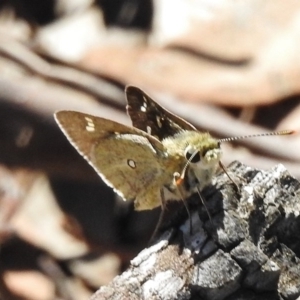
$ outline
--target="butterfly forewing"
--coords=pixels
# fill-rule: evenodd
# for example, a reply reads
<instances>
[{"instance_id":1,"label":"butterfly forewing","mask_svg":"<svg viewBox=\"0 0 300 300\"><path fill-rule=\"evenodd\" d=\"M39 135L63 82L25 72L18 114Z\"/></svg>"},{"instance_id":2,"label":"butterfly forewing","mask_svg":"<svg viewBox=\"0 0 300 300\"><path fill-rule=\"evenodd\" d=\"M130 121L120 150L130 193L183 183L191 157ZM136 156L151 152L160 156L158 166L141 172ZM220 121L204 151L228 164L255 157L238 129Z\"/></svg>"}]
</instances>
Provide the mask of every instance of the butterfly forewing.
<instances>
[{"instance_id":1,"label":"butterfly forewing","mask_svg":"<svg viewBox=\"0 0 300 300\"><path fill-rule=\"evenodd\" d=\"M153 184L162 169L160 162L160 154L163 150L162 145L158 140L137 129L133 128L105 119L73 111L60 111L55 114L56 120L71 143L85 158L94 168L108 185L112 187L126 200L135 200L136 209L150 209L160 205L160 188L153 189ZM143 194L148 195L145 200Z\"/></svg>"},{"instance_id":2,"label":"butterfly forewing","mask_svg":"<svg viewBox=\"0 0 300 300\"><path fill-rule=\"evenodd\" d=\"M178 133L184 130L196 130L196 128L192 125L179 117L176 116L158 104L139 88L132 86L127 86L125 91L128 105L127 106L127 111L132 121L133 126L140 129L149 134L156 137L160 140L173 136Z\"/></svg>"}]
</instances>

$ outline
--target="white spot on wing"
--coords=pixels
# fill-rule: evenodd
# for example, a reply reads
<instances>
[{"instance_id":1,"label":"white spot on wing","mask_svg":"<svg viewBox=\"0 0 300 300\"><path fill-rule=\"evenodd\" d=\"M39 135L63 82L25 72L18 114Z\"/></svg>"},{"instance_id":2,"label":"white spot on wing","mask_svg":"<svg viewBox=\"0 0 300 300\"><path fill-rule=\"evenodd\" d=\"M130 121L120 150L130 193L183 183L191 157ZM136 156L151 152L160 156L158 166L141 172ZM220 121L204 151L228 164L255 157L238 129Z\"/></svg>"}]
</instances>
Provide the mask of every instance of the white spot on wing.
<instances>
[{"instance_id":1,"label":"white spot on wing","mask_svg":"<svg viewBox=\"0 0 300 300\"><path fill-rule=\"evenodd\" d=\"M161 118L158 116L156 116L156 119L158 127L161 128L162 127Z\"/></svg>"},{"instance_id":2,"label":"white spot on wing","mask_svg":"<svg viewBox=\"0 0 300 300\"><path fill-rule=\"evenodd\" d=\"M127 162L128 166L132 168L133 169L137 168L136 167L136 164L134 160L130 159L128 159Z\"/></svg>"},{"instance_id":3,"label":"white spot on wing","mask_svg":"<svg viewBox=\"0 0 300 300\"><path fill-rule=\"evenodd\" d=\"M143 103L143 107L147 108L147 99L144 95L143 97L144 101Z\"/></svg>"},{"instance_id":4,"label":"white spot on wing","mask_svg":"<svg viewBox=\"0 0 300 300\"><path fill-rule=\"evenodd\" d=\"M85 117L86 122L87 120L86 130L90 132L94 132L95 130L95 125L92 119L88 117Z\"/></svg>"},{"instance_id":5,"label":"white spot on wing","mask_svg":"<svg viewBox=\"0 0 300 300\"><path fill-rule=\"evenodd\" d=\"M146 128L147 130L147 132L150 136L151 134L151 132L152 130L150 126L147 126Z\"/></svg>"},{"instance_id":6,"label":"white spot on wing","mask_svg":"<svg viewBox=\"0 0 300 300\"><path fill-rule=\"evenodd\" d=\"M144 95L143 97L144 101L141 107L140 106L140 110L143 112L146 112L147 110L148 105L147 104L147 99Z\"/></svg>"}]
</instances>

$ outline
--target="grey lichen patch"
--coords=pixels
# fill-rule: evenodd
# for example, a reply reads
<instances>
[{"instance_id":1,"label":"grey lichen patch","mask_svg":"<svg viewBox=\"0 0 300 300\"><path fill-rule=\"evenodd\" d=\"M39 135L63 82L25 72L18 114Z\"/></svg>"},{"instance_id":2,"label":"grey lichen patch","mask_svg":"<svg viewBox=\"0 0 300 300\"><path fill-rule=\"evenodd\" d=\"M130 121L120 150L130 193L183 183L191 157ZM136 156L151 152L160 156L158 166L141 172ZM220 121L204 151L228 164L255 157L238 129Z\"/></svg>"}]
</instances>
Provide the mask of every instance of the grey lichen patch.
<instances>
[{"instance_id":1,"label":"grey lichen patch","mask_svg":"<svg viewBox=\"0 0 300 300\"><path fill-rule=\"evenodd\" d=\"M235 212L229 211L225 211L217 215L212 221L212 229L213 239L220 245L226 249L230 250L234 246L240 243L247 235L247 224L240 218L238 216Z\"/></svg>"},{"instance_id":2,"label":"grey lichen patch","mask_svg":"<svg viewBox=\"0 0 300 300\"><path fill-rule=\"evenodd\" d=\"M259 293L270 291L274 291L277 289L279 277L281 271L279 266L271 260L267 260L266 263L261 266L255 270L247 272L247 274L243 281L243 286L255 291Z\"/></svg>"},{"instance_id":3,"label":"grey lichen patch","mask_svg":"<svg viewBox=\"0 0 300 300\"><path fill-rule=\"evenodd\" d=\"M295 254L295 253L285 246L281 244L281 249L276 251L271 258L272 261L277 264L280 268L280 275L278 284L278 288L281 295L286 299L295 299L300 296L300 260Z\"/></svg>"},{"instance_id":4,"label":"grey lichen patch","mask_svg":"<svg viewBox=\"0 0 300 300\"><path fill-rule=\"evenodd\" d=\"M217 250L216 246L212 240L208 243L209 238L208 237L206 231L205 231L203 226L204 226L203 222L200 220L199 215L198 213L194 213L191 215L192 227L192 234L190 231L190 225L189 218L180 228L181 232L182 231L184 242L184 247L188 249L193 253L196 254L201 254L199 253L205 251L206 255L213 252Z\"/></svg>"},{"instance_id":5,"label":"grey lichen patch","mask_svg":"<svg viewBox=\"0 0 300 300\"><path fill-rule=\"evenodd\" d=\"M186 283L181 277L177 274L170 270L167 271L159 272L154 275L153 280L150 280L145 283L142 287L145 298L151 297L155 294L160 299L176 299L177 295L178 295L178 291L182 289Z\"/></svg>"},{"instance_id":6,"label":"grey lichen patch","mask_svg":"<svg viewBox=\"0 0 300 300\"><path fill-rule=\"evenodd\" d=\"M248 272L252 272L255 271L263 265L269 260L268 256L266 255L250 241L249 240L245 240L236 247L230 252L231 256L235 259L242 268Z\"/></svg>"},{"instance_id":7,"label":"grey lichen patch","mask_svg":"<svg viewBox=\"0 0 300 300\"><path fill-rule=\"evenodd\" d=\"M198 266L198 268L196 264L194 271L192 282L200 296L204 297L204 299L224 299L226 296L231 294L240 287L240 282L242 274L242 270L238 264L231 258L229 254L225 253L221 250L219 250L213 255Z\"/></svg>"},{"instance_id":8,"label":"grey lichen patch","mask_svg":"<svg viewBox=\"0 0 300 300\"><path fill-rule=\"evenodd\" d=\"M188 278L190 277L191 267L193 266L194 262L193 258L192 257L192 253L187 249L183 249L183 251L177 246L179 245L170 245L160 256L157 261L155 267L156 269L161 271L172 270L175 274L179 274L183 277Z\"/></svg>"},{"instance_id":9,"label":"grey lichen patch","mask_svg":"<svg viewBox=\"0 0 300 300\"><path fill-rule=\"evenodd\" d=\"M249 240L245 240L230 252L231 255L237 262L242 268L244 272L243 285L244 286L257 291L268 291L276 289L277 284L280 270L277 264L271 261L267 255L260 249L251 242Z\"/></svg>"},{"instance_id":10,"label":"grey lichen patch","mask_svg":"<svg viewBox=\"0 0 300 300\"><path fill-rule=\"evenodd\" d=\"M168 238L170 238L170 232L166 237L165 239L162 239L157 243L148 248L147 248L142 251L131 261L131 265L137 267L142 263L147 260L148 260L148 258L154 254L155 255L157 255L158 252L167 247L169 242Z\"/></svg>"}]
</instances>

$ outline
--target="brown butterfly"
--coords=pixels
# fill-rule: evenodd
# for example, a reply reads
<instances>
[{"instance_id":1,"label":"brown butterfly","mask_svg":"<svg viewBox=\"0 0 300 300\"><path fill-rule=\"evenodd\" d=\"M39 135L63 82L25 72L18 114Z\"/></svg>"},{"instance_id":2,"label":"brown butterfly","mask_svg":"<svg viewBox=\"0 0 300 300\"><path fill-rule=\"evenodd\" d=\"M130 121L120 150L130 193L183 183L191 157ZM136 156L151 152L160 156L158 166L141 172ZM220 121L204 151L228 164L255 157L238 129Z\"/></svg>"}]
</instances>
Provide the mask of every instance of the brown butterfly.
<instances>
[{"instance_id":1,"label":"brown butterfly","mask_svg":"<svg viewBox=\"0 0 300 300\"><path fill-rule=\"evenodd\" d=\"M106 183L113 188L124 200L134 201L135 210L148 210L163 205L169 200L184 200L193 193L201 190L211 182L221 159L220 140L214 138L208 133L199 132L193 125L173 114L158 104L140 89L133 86L128 86L125 91L128 104L127 111L132 121L134 127L129 127L111 120L73 111L60 111L55 114L55 118L61 129L72 144L97 172ZM284 131L276 134L288 134L292 132Z\"/></svg>"}]
</instances>

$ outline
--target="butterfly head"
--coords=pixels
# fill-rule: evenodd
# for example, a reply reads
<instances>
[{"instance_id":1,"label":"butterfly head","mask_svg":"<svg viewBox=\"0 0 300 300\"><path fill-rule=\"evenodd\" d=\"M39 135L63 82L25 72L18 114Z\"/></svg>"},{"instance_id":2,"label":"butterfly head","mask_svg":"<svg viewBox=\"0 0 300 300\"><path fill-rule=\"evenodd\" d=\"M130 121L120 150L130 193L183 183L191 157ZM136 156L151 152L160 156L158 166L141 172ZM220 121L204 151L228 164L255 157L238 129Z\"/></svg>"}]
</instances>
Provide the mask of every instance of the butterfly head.
<instances>
[{"instance_id":1,"label":"butterfly head","mask_svg":"<svg viewBox=\"0 0 300 300\"><path fill-rule=\"evenodd\" d=\"M219 142L207 134L201 134L201 135L190 140L185 150L184 154L188 164L193 168L205 169L209 169L216 166L220 159L222 154Z\"/></svg>"},{"instance_id":2,"label":"butterfly head","mask_svg":"<svg viewBox=\"0 0 300 300\"><path fill-rule=\"evenodd\" d=\"M201 189L205 186L210 183L215 173L220 161L222 153L221 151L220 144L217 140L213 138L207 133L202 133L194 131L185 132L184 138L186 139L183 153L186 163L181 171L179 176L175 176L175 183L177 186L182 184L184 180L186 184L186 190L190 192L194 190L197 186Z\"/></svg>"}]
</instances>

